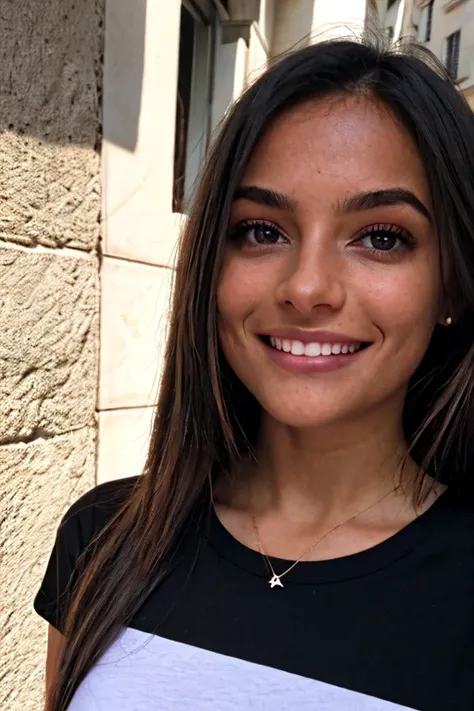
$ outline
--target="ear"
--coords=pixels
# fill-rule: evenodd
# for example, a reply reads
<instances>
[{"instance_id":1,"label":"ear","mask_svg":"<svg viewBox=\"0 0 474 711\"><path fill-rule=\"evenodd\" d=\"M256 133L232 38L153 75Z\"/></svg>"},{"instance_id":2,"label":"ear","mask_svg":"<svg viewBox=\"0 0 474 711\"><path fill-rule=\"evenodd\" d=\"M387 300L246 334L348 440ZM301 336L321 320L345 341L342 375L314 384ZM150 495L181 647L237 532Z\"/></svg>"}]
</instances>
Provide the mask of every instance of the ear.
<instances>
[{"instance_id":1,"label":"ear","mask_svg":"<svg viewBox=\"0 0 474 711\"><path fill-rule=\"evenodd\" d=\"M445 292L440 305L440 316L438 320L438 323L443 326L448 327L452 325L456 320L456 309L452 299L449 295Z\"/></svg>"}]
</instances>

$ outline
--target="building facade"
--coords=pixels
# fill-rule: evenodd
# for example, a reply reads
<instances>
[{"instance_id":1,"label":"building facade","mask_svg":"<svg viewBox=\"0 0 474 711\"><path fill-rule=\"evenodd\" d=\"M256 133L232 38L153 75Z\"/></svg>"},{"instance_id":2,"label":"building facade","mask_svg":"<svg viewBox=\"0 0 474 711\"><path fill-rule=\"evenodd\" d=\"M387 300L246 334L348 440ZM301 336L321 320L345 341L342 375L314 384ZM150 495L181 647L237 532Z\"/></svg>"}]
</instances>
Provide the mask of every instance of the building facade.
<instances>
[{"instance_id":1,"label":"building facade","mask_svg":"<svg viewBox=\"0 0 474 711\"><path fill-rule=\"evenodd\" d=\"M32 600L44 570L60 517L73 501L97 483L139 473L143 466L159 379L176 247L189 198L212 135L229 106L273 57L293 47L344 33L357 34L376 19L377 1L365 0L81 0L24 0L5 4L0 15L3 60L0 69L0 385L0 494L2 505L2 603L0 617L3 674L0 683L0 708L10 711L41 709L46 628L32 611Z\"/></svg>"},{"instance_id":2,"label":"building facade","mask_svg":"<svg viewBox=\"0 0 474 711\"><path fill-rule=\"evenodd\" d=\"M380 4L380 17L389 37L395 39L404 36L412 37L432 51L444 64L474 110L474 0L383 0Z\"/></svg>"}]
</instances>

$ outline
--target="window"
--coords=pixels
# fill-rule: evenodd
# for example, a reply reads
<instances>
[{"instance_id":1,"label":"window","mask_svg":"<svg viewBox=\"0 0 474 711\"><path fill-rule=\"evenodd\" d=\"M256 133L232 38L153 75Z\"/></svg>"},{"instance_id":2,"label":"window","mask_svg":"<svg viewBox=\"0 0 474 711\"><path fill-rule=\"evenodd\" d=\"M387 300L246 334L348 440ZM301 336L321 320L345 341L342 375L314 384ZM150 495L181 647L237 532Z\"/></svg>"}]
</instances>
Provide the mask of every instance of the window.
<instances>
[{"instance_id":1,"label":"window","mask_svg":"<svg viewBox=\"0 0 474 711\"><path fill-rule=\"evenodd\" d=\"M172 200L174 213L185 211L206 152L210 131L210 121L213 57L216 16L215 7L207 0L182 0L181 12L177 96L176 108L173 195Z\"/></svg>"},{"instance_id":2,"label":"window","mask_svg":"<svg viewBox=\"0 0 474 711\"><path fill-rule=\"evenodd\" d=\"M457 79L458 73L460 42L460 30L446 37L446 59L445 61L446 67L450 75L454 80Z\"/></svg>"},{"instance_id":3,"label":"window","mask_svg":"<svg viewBox=\"0 0 474 711\"><path fill-rule=\"evenodd\" d=\"M426 28L425 37L425 42L429 42L431 38L432 26L433 16L434 4L434 0L430 0L426 10L427 12Z\"/></svg>"}]
</instances>

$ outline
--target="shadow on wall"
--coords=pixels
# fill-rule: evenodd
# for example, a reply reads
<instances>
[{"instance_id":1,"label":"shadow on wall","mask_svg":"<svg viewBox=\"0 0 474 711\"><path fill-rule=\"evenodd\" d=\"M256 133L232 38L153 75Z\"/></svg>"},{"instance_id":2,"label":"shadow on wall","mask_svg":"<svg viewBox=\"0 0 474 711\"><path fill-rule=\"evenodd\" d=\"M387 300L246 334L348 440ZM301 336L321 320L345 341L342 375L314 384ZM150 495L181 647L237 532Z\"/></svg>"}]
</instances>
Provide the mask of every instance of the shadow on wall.
<instances>
[{"instance_id":1,"label":"shadow on wall","mask_svg":"<svg viewBox=\"0 0 474 711\"><path fill-rule=\"evenodd\" d=\"M105 86L103 105L104 124L106 128L105 139L130 151L134 151L137 141L143 79L147 0L114 0L106 3L107 55L104 68ZM155 90L160 91L158 85Z\"/></svg>"},{"instance_id":2,"label":"shadow on wall","mask_svg":"<svg viewBox=\"0 0 474 711\"><path fill-rule=\"evenodd\" d=\"M49 143L78 145L99 149L102 135L102 97L103 71L107 72L113 91L113 115L108 116L108 140L133 151L136 145L140 112L146 17L146 0L112 0L104 11L105 0L22 0L3 3L0 15L0 134L7 131ZM109 41L107 65L104 70L104 22L106 22ZM112 103L105 98L104 110Z\"/></svg>"}]
</instances>

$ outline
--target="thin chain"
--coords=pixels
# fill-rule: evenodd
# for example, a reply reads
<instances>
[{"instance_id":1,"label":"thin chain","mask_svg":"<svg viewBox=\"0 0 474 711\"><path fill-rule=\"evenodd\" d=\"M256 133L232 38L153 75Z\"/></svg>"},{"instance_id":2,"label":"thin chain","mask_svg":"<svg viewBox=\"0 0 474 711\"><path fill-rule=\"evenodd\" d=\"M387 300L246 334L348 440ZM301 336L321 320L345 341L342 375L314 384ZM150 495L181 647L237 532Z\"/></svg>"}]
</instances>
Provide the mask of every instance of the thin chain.
<instances>
[{"instance_id":1,"label":"thin chain","mask_svg":"<svg viewBox=\"0 0 474 711\"><path fill-rule=\"evenodd\" d=\"M286 570L277 576L269 558L265 553L258 529L255 516L252 514L252 522L254 531L259 549L262 556L265 560L271 571L274 577L280 579L286 575L295 568L297 564L301 562L303 558L311 552L325 539L336 530L374 507L400 488L400 483L378 500L349 518L336 525L303 552L301 556Z\"/></svg>"}]
</instances>

